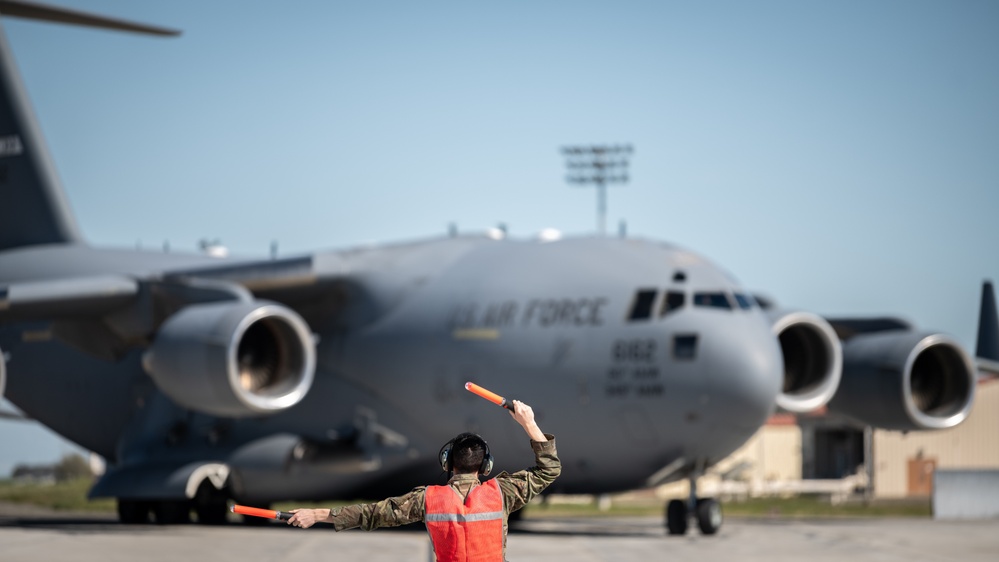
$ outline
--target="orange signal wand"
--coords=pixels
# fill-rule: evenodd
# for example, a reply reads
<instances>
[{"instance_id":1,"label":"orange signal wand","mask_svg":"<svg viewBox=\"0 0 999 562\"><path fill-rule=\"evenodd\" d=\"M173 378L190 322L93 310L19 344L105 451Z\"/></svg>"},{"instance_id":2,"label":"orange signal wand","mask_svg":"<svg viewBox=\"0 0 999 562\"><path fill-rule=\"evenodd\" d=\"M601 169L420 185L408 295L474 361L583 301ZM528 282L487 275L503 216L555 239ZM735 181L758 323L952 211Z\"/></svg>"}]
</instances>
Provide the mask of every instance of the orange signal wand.
<instances>
[{"instance_id":1,"label":"orange signal wand","mask_svg":"<svg viewBox=\"0 0 999 562\"><path fill-rule=\"evenodd\" d=\"M511 411L514 411L514 407L511 401L471 382L466 382L465 389L487 400L503 407Z\"/></svg>"},{"instance_id":2,"label":"orange signal wand","mask_svg":"<svg viewBox=\"0 0 999 562\"><path fill-rule=\"evenodd\" d=\"M284 521L288 521L293 515L292 513L251 507L239 505L232 505L229 511L244 515Z\"/></svg>"}]
</instances>

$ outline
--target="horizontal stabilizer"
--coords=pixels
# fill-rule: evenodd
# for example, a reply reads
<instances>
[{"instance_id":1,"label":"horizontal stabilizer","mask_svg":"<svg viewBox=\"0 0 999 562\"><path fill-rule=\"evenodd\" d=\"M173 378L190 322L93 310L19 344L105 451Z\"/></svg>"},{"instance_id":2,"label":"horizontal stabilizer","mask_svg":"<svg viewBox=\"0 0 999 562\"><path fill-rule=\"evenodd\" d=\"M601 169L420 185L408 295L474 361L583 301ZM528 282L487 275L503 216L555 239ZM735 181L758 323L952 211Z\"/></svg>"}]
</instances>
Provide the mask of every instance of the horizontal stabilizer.
<instances>
[{"instance_id":1,"label":"horizontal stabilizer","mask_svg":"<svg viewBox=\"0 0 999 562\"><path fill-rule=\"evenodd\" d=\"M0 0L0 15L75 25L87 26L100 28L165 36L174 36L179 35L180 31L132 22L39 3L13 0Z\"/></svg>"}]
</instances>

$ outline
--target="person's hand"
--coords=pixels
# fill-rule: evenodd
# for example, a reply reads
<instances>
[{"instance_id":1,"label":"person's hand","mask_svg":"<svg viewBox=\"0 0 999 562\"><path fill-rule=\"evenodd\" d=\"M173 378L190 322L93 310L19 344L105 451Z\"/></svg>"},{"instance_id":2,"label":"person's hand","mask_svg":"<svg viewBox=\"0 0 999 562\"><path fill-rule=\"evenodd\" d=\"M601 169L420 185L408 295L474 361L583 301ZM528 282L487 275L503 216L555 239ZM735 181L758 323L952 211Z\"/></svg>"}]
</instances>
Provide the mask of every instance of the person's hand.
<instances>
[{"instance_id":1,"label":"person's hand","mask_svg":"<svg viewBox=\"0 0 999 562\"><path fill-rule=\"evenodd\" d=\"M287 522L289 525L296 526L304 529L313 526L317 521L324 520L329 517L329 510L323 509L297 509L290 512L294 514Z\"/></svg>"},{"instance_id":2,"label":"person's hand","mask_svg":"<svg viewBox=\"0 0 999 562\"><path fill-rule=\"evenodd\" d=\"M533 409L528 405L518 400L513 400L514 411L510 412L511 416L522 426L532 440L542 442L546 441L547 439L536 423Z\"/></svg>"},{"instance_id":3,"label":"person's hand","mask_svg":"<svg viewBox=\"0 0 999 562\"><path fill-rule=\"evenodd\" d=\"M514 418L521 426L526 428L528 426L535 423L533 409L528 405L518 400L512 400L512 402L514 409L511 414Z\"/></svg>"}]
</instances>

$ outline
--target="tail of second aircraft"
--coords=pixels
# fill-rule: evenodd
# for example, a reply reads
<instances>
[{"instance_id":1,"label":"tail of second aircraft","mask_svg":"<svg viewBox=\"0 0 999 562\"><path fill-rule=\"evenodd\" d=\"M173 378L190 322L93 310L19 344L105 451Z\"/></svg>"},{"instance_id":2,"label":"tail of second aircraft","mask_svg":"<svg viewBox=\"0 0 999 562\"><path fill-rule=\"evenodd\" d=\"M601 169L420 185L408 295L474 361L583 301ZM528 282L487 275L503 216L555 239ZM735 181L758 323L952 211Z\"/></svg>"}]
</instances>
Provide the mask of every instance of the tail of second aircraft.
<instances>
[{"instance_id":1,"label":"tail of second aircraft","mask_svg":"<svg viewBox=\"0 0 999 562\"><path fill-rule=\"evenodd\" d=\"M0 28L0 251L26 246L45 244L67 244L82 243L82 239L29 102L5 35ZM22 1L0 0L0 15L19 17L168 35L176 32L85 14L80 12Z\"/></svg>"},{"instance_id":2,"label":"tail of second aircraft","mask_svg":"<svg viewBox=\"0 0 999 562\"><path fill-rule=\"evenodd\" d=\"M976 351L977 362L981 371L999 374L999 313L997 309L992 281L984 281L982 289L982 293Z\"/></svg>"}]
</instances>

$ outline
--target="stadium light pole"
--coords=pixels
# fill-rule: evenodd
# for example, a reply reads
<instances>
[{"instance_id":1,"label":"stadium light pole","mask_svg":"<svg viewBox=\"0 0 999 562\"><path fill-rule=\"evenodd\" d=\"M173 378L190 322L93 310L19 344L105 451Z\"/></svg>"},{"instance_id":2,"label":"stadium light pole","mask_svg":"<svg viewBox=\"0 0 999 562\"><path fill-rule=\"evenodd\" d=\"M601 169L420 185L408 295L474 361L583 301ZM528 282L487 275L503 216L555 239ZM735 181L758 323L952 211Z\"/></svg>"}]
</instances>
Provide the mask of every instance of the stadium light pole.
<instances>
[{"instance_id":1,"label":"stadium light pole","mask_svg":"<svg viewBox=\"0 0 999 562\"><path fill-rule=\"evenodd\" d=\"M631 144L620 145L564 146L561 150L567 160L566 164L568 171L566 181L572 184L584 185L593 184L597 190L597 230L600 235L606 235L606 186L611 183L626 183L629 179L627 171L629 163L628 158L633 152Z\"/></svg>"}]
</instances>

